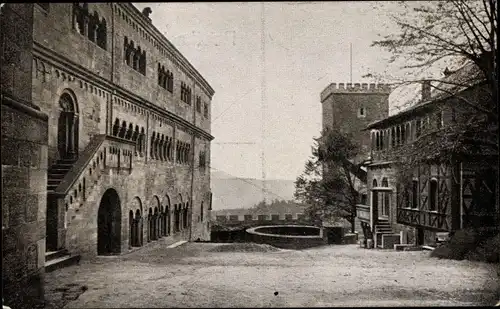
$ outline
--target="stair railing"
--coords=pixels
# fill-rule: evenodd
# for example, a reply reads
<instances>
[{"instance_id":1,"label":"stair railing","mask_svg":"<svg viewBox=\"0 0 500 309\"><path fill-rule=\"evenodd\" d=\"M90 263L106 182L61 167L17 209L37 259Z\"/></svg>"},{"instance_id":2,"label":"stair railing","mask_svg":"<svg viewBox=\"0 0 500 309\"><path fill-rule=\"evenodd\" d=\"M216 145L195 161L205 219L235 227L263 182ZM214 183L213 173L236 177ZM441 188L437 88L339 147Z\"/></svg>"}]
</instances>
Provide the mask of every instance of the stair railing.
<instances>
[{"instance_id":1,"label":"stair railing","mask_svg":"<svg viewBox=\"0 0 500 309\"><path fill-rule=\"evenodd\" d=\"M87 193L98 183L103 174L112 171L119 173L123 171L130 174L132 170L132 163L136 146L135 142L109 135L101 134L94 136L85 148L76 161L52 194L58 198L65 198L66 202L70 205L81 200L85 201L87 197Z\"/></svg>"}]
</instances>

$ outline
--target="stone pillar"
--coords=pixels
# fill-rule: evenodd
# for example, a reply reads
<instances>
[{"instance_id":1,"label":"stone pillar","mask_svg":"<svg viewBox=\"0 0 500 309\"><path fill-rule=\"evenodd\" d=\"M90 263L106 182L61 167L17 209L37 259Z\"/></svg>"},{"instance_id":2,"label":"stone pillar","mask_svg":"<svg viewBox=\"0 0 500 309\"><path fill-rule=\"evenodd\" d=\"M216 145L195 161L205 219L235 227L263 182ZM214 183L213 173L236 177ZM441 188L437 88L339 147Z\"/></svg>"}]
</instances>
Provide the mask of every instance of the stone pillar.
<instances>
[{"instance_id":1,"label":"stone pillar","mask_svg":"<svg viewBox=\"0 0 500 309\"><path fill-rule=\"evenodd\" d=\"M75 127L77 116L76 114L67 113L68 132L69 136L68 137L68 157L73 159L74 158L76 153L75 152Z\"/></svg>"}]
</instances>

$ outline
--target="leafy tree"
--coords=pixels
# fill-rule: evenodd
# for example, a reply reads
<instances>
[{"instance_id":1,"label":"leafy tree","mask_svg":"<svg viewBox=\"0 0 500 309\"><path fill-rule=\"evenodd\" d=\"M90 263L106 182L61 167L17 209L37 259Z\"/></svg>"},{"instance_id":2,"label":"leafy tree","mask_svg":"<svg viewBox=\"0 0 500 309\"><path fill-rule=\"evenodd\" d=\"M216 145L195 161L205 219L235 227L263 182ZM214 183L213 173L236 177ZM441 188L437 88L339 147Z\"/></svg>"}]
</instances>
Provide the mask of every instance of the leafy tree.
<instances>
[{"instance_id":1,"label":"leafy tree","mask_svg":"<svg viewBox=\"0 0 500 309\"><path fill-rule=\"evenodd\" d=\"M353 167L360 169L359 165L353 164L350 160L358 154L358 147L354 142L351 134L342 132L335 128L324 130L319 138L314 138L314 145L312 148L312 157L306 162L304 173L297 178L295 183L296 189L295 194L295 198L308 206L306 213L313 221L336 220L343 218L347 220L351 225L352 232L354 232L356 212L356 205L359 200L358 186L362 183L354 175Z\"/></svg>"},{"instance_id":2,"label":"leafy tree","mask_svg":"<svg viewBox=\"0 0 500 309\"><path fill-rule=\"evenodd\" d=\"M470 112L472 117L447 126L438 132L430 132L422 135L412 147L405 147L399 157L411 159L408 168L412 168L416 162L440 156L447 159L456 154L474 154L486 152L498 155L498 70L496 53L498 49L497 2L493 0L452 0L454 1L398 2L403 10L387 14L399 29L379 40L374 41L372 45L380 47L391 54L390 62L398 67L400 74L381 73L377 77L398 86L413 84L429 83L434 93L451 98L450 102ZM467 90L472 87L479 87L483 89L471 95ZM439 74L432 71L440 67ZM445 67L444 78L440 75ZM376 76L372 73L365 76Z\"/></svg>"}]
</instances>

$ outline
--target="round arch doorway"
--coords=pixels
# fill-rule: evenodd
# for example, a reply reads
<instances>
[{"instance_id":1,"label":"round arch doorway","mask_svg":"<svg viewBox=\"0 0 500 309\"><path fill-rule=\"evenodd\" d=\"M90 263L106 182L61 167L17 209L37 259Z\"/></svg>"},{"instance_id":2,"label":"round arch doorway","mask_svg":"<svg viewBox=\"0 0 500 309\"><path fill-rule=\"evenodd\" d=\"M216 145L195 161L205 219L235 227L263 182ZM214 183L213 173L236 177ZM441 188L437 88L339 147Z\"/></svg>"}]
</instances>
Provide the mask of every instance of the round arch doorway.
<instances>
[{"instance_id":1,"label":"round arch doorway","mask_svg":"<svg viewBox=\"0 0 500 309\"><path fill-rule=\"evenodd\" d=\"M108 189L104 194L101 199L98 211L98 222L97 227L98 231L97 252L98 255L115 255L121 253L121 208L119 196L114 189Z\"/></svg>"},{"instance_id":2,"label":"round arch doorway","mask_svg":"<svg viewBox=\"0 0 500 309\"><path fill-rule=\"evenodd\" d=\"M61 96L59 100L60 110L58 121L58 150L60 159L68 159L72 160L76 159L78 152L78 107L76 101L69 93L65 92Z\"/></svg>"}]
</instances>

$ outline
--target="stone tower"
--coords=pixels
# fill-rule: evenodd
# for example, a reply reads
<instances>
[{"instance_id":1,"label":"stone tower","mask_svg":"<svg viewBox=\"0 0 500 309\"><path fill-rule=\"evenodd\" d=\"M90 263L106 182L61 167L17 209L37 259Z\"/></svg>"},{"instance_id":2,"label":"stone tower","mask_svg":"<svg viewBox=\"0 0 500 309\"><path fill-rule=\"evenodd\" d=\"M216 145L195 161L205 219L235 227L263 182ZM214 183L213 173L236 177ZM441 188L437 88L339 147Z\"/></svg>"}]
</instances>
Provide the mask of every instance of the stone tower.
<instances>
[{"instance_id":1,"label":"stone tower","mask_svg":"<svg viewBox=\"0 0 500 309\"><path fill-rule=\"evenodd\" d=\"M361 154L364 159L368 156L370 149L370 131L361 131L371 123L387 117L389 110L388 98L391 90L390 85L384 84L371 84L331 83L321 92L322 114L322 128L332 127L336 127L345 132L350 132L361 147Z\"/></svg>"}]
</instances>

